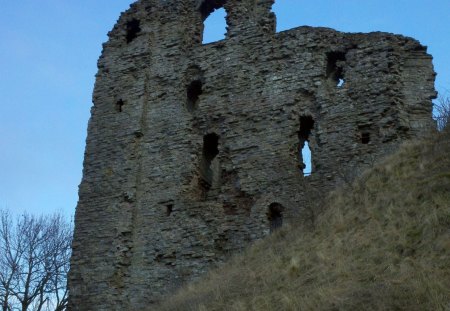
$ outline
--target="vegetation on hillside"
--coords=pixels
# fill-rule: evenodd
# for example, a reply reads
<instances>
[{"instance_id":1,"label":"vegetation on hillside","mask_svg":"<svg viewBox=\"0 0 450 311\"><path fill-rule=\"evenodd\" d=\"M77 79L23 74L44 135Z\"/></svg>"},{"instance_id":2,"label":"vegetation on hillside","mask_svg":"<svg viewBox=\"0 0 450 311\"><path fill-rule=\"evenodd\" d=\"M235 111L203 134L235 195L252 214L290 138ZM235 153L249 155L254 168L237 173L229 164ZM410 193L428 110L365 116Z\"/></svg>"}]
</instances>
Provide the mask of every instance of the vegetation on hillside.
<instances>
[{"instance_id":1,"label":"vegetation on hillside","mask_svg":"<svg viewBox=\"0 0 450 311\"><path fill-rule=\"evenodd\" d=\"M406 144L395 154L377 165L352 184L331 194L314 229L286 227L266 239L258 242L243 254L236 257L219 269L211 272L206 278L185 288L160 306L158 310L237 310L450 310L450 129L448 125L444 131L431 135L424 141Z\"/></svg>"}]
</instances>

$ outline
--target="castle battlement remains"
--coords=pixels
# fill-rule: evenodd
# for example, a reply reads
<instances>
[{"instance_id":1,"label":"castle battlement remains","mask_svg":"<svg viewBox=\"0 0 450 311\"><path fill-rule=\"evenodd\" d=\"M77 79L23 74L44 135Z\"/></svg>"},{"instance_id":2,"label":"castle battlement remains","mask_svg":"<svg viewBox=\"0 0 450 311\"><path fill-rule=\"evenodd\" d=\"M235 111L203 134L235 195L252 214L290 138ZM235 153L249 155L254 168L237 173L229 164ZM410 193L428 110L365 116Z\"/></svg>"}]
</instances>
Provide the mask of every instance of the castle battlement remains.
<instances>
[{"instance_id":1,"label":"castle battlement remains","mask_svg":"<svg viewBox=\"0 0 450 311\"><path fill-rule=\"evenodd\" d=\"M139 0L122 15L112 31L99 60L86 148L83 177L79 190L69 285L71 310L142 310L180 287L204 274L210 266L220 262L279 227L298 218L317 196L323 196L345 177L359 172L406 140L417 138L433 125L431 100L436 96L432 60L425 47L414 39L386 33L343 33L327 28L302 27L275 33L276 16L270 11L274 0ZM224 40L202 45L204 21L216 8L226 9L228 30ZM312 173L305 177L300 150L307 144L312 152Z\"/></svg>"}]
</instances>

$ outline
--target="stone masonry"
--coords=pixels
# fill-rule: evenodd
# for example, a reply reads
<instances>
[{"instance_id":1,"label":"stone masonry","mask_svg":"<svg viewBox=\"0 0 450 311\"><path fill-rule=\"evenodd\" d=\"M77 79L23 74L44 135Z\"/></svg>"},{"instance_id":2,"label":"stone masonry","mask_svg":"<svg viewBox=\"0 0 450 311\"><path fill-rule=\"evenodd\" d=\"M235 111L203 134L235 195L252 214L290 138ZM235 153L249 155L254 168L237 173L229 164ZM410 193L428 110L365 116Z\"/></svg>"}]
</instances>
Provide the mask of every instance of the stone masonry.
<instances>
[{"instance_id":1,"label":"stone masonry","mask_svg":"<svg viewBox=\"0 0 450 311\"><path fill-rule=\"evenodd\" d=\"M274 0L139 0L122 15L112 31L99 60L86 148L83 175L76 214L72 264L69 278L70 310L144 310L185 283L198 278L208 269L284 224L294 222L311 203L314 192L323 195L344 179L355 175L407 139L416 139L434 125L431 116L435 74L426 48L414 39L386 33L348 34L325 28L301 27L279 33L275 31L276 16L270 11ZM228 30L224 40L202 45L203 22L216 8L226 9ZM311 149L313 170L311 176L304 176L301 150L307 141Z\"/></svg>"}]
</instances>

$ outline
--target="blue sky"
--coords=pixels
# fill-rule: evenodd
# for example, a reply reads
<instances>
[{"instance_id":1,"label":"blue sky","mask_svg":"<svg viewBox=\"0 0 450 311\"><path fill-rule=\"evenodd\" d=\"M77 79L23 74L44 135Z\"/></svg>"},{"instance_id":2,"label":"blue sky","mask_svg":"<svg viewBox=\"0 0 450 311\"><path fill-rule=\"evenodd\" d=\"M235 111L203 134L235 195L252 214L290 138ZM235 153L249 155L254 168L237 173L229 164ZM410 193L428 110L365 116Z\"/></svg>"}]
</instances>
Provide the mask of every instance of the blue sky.
<instances>
[{"instance_id":1,"label":"blue sky","mask_svg":"<svg viewBox=\"0 0 450 311\"><path fill-rule=\"evenodd\" d=\"M77 200L77 191L81 176L84 147L97 59L101 51L101 44L107 40L107 34L123 10L127 9L131 0L0 0L0 92L1 96L0 113L0 208L7 208L19 212L24 210L35 213L61 211L69 215L73 214ZM434 57L435 69L438 73L436 87L441 93L450 88L450 35L450 0L444 0L332 0L278 0L273 9L278 15L278 31L304 25L329 27L348 32L386 31L414 37L429 47L429 51ZM224 30L208 24L209 41L220 37ZM218 22L224 19L218 14Z\"/></svg>"}]
</instances>

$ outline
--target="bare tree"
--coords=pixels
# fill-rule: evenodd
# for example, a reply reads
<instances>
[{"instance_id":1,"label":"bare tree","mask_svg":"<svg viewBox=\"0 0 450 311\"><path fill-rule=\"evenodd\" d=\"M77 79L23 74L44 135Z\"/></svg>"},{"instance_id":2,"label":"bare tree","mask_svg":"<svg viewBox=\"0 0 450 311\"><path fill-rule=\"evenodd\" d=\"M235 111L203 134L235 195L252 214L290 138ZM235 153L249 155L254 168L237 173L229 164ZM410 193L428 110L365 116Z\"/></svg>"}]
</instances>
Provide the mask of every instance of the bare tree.
<instances>
[{"instance_id":1,"label":"bare tree","mask_svg":"<svg viewBox=\"0 0 450 311\"><path fill-rule=\"evenodd\" d=\"M441 131L448 127L448 126L450 122L450 97L448 93L448 92L445 94L440 96L434 104L435 116L435 118L437 122L437 128Z\"/></svg>"},{"instance_id":2,"label":"bare tree","mask_svg":"<svg viewBox=\"0 0 450 311\"><path fill-rule=\"evenodd\" d=\"M44 217L25 214L14 219L8 211L0 210L0 302L2 311L25 310L39 311L56 310L60 311L65 310L67 303L67 275L71 250L72 224L59 214Z\"/></svg>"}]
</instances>

